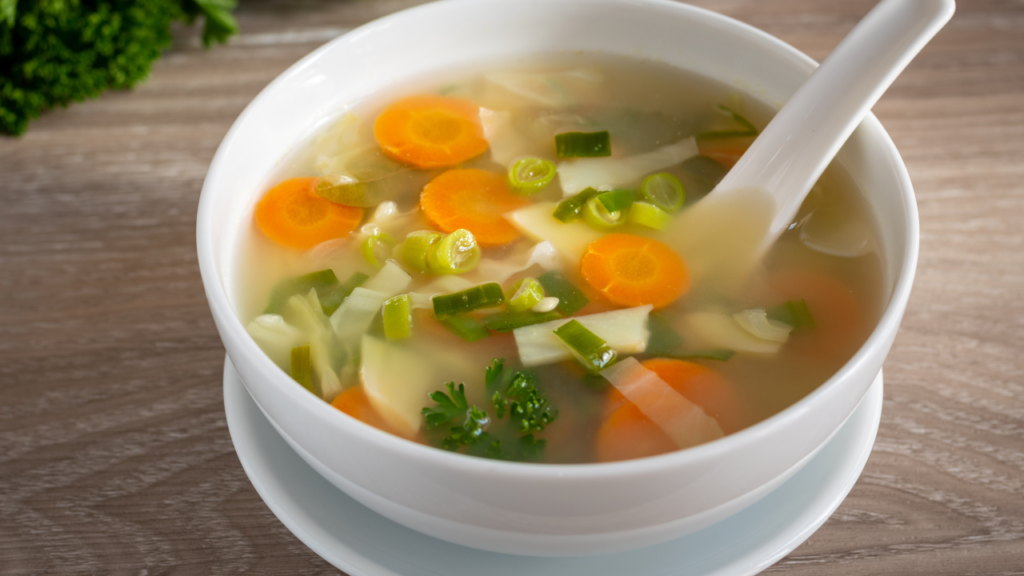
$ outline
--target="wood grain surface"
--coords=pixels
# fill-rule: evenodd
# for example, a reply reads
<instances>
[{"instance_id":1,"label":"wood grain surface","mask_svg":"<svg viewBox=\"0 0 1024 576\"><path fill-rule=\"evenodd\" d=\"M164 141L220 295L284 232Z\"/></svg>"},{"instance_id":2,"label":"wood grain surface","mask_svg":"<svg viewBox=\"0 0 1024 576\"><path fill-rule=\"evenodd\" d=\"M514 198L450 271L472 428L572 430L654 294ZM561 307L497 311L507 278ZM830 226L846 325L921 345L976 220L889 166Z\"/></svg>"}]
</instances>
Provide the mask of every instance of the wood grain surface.
<instances>
[{"instance_id":1,"label":"wood grain surface","mask_svg":"<svg viewBox=\"0 0 1024 576\"><path fill-rule=\"evenodd\" d=\"M243 33L228 46L208 51L199 48L196 29L184 28L143 86L46 114L21 139L0 138L0 574L338 574L283 527L259 498L237 462L224 420L221 385L224 354L204 298L195 255L195 216L200 187L215 148L243 107L275 76L318 45L364 22L419 2L415 0L266 0L243 2L237 13ZM909 67L874 109L905 158L918 195L922 234L918 277L901 330L885 366L885 404L878 439L863 476L835 515L808 541L768 571L789 574L1024 575L1024 173L1024 3L1020 0L961 0L956 17ZM871 7L873 0L700 0L697 4L751 23L821 60Z\"/></svg>"}]
</instances>

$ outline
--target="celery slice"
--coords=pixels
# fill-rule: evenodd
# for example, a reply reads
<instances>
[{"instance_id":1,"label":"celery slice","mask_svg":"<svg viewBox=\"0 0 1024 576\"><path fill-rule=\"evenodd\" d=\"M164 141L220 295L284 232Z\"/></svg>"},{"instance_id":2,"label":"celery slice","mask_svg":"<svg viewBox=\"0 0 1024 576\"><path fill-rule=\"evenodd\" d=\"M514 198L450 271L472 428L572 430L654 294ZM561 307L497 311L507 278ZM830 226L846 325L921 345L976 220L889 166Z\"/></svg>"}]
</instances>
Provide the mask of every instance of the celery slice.
<instances>
[{"instance_id":1,"label":"celery slice","mask_svg":"<svg viewBox=\"0 0 1024 576\"><path fill-rule=\"evenodd\" d=\"M338 280L332 269L326 269L284 280L276 285L272 292L267 306L262 314L280 314L290 297L297 294L305 295L311 289L316 289L321 299L333 287L338 284Z\"/></svg>"},{"instance_id":2,"label":"celery slice","mask_svg":"<svg viewBox=\"0 0 1024 576\"><path fill-rule=\"evenodd\" d=\"M507 305L509 309L514 312L523 312L530 309L541 301L545 296L545 292L543 286L534 278L529 277L517 281L512 287L512 295L508 299Z\"/></svg>"},{"instance_id":3,"label":"celery slice","mask_svg":"<svg viewBox=\"0 0 1024 576\"><path fill-rule=\"evenodd\" d=\"M388 299L383 305L383 326L385 335L388 340L397 340L406 339L411 336L412 319L411 314L411 303L409 294L405 294Z\"/></svg>"},{"instance_id":4,"label":"celery slice","mask_svg":"<svg viewBox=\"0 0 1024 576\"><path fill-rule=\"evenodd\" d=\"M431 244L427 257L427 267L429 272L436 274L462 274L473 270L479 262L482 253L473 234L467 229L458 229Z\"/></svg>"},{"instance_id":5,"label":"celery slice","mask_svg":"<svg viewBox=\"0 0 1024 576\"><path fill-rule=\"evenodd\" d=\"M438 232L427 230L410 232L400 250L402 259L408 266L418 272L427 272L429 269L428 257L433 246L445 236Z\"/></svg>"},{"instance_id":6,"label":"celery slice","mask_svg":"<svg viewBox=\"0 0 1024 576\"><path fill-rule=\"evenodd\" d=\"M566 279L564 275L556 271L548 271L537 279L544 289L547 295L559 298L559 303L557 309L563 316L571 316L587 305L590 301L573 283Z\"/></svg>"},{"instance_id":7,"label":"celery slice","mask_svg":"<svg viewBox=\"0 0 1024 576\"><path fill-rule=\"evenodd\" d=\"M611 365L616 359L616 353L605 341L586 328L577 320L572 320L552 332L570 348L581 362L590 372L595 373Z\"/></svg>"},{"instance_id":8,"label":"celery slice","mask_svg":"<svg viewBox=\"0 0 1024 576\"><path fill-rule=\"evenodd\" d=\"M392 235L382 232L366 238L361 245L361 255L367 263L375 268L381 268L386 260L391 256L392 250L396 243L396 241Z\"/></svg>"},{"instance_id":9,"label":"celery slice","mask_svg":"<svg viewBox=\"0 0 1024 576\"><path fill-rule=\"evenodd\" d=\"M671 223L672 217L668 212L651 203L645 202L635 202L629 207L628 221L637 224L650 228L658 230L663 230Z\"/></svg>"},{"instance_id":10,"label":"celery slice","mask_svg":"<svg viewBox=\"0 0 1024 576\"><path fill-rule=\"evenodd\" d=\"M553 214L555 218L564 223L570 222L580 217L584 206L592 197L599 193L593 188L586 188L577 194L560 202Z\"/></svg>"},{"instance_id":11,"label":"celery slice","mask_svg":"<svg viewBox=\"0 0 1024 576\"><path fill-rule=\"evenodd\" d=\"M626 222L627 213L621 210L609 212L600 200L600 196L589 199L583 209L583 213L584 221L590 226L596 230L603 232L608 232L620 226Z\"/></svg>"},{"instance_id":12,"label":"celery slice","mask_svg":"<svg viewBox=\"0 0 1024 576\"><path fill-rule=\"evenodd\" d=\"M772 320L780 321L791 326L795 329L806 328L814 328L816 324L804 299L798 300L791 300L773 308L767 312L767 317Z\"/></svg>"},{"instance_id":13,"label":"celery slice","mask_svg":"<svg viewBox=\"0 0 1024 576\"><path fill-rule=\"evenodd\" d=\"M313 394L320 395L313 382L312 377L312 366L310 354L310 344L301 346L291 349L291 357L290 374L293 379Z\"/></svg>"},{"instance_id":14,"label":"celery slice","mask_svg":"<svg viewBox=\"0 0 1024 576\"><path fill-rule=\"evenodd\" d=\"M679 178L672 174L666 172L662 172L645 177L641 186L641 193L646 200L664 211L673 213L681 209L685 201L685 189Z\"/></svg>"},{"instance_id":15,"label":"celery slice","mask_svg":"<svg viewBox=\"0 0 1024 576\"><path fill-rule=\"evenodd\" d=\"M562 133L555 136L556 146L556 153L559 158L594 157L604 157L611 156L610 136L608 131L594 132L593 133L575 132Z\"/></svg>"},{"instance_id":16,"label":"celery slice","mask_svg":"<svg viewBox=\"0 0 1024 576\"><path fill-rule=\"evenodd\" d=\"M529 311L519 312L504 312L487 317L484 321L484 325L489 329L501 333L510 332L518 328L560 319L562 316L558 311L552 310L551 312L539 313Z\"/></svg>"},{"instance_id":17,"label":"celery slice","mask_svg":"<svg viewBox=\"0 0 1024 576\"><path fill-rule=\"evenodd\" d=\"M347 297L351 294L354 289L363 285L370 277L363 272L355 272L343 283L339 284L321 296L320 301L324 314L328 316L334 313Z\"/></svg>"},{"instance_id":18,"label":"celery slice","mask_svg":"<svg viewBox=\"0 0 1024 576\"><path fill-rule=\"evenodd\" d=\"M504 295L500 285L495 282L489 282L466 290L450 294L438 295L432 298L434 313L438 318L442 318L460 315L474 310L498 306L504 302Z\"/></svg>"},{"instance_id":19,"label":"celery slice","mask_svg":"<svg viewBox=\"0 0 1024 576\"><path fill-rule=\"evenodd\" d=\"M458 316L440 317L436 319L449 330L462 338L468 342L474 342L480 340L489 336L490 334L488 330L482 322L468 315L456 315Z\"/></svg>"},{"instance_id":20,"label":"celery slice","mask_svg":"<svg viewBox=\"0 0 1024 576\"><path fill-rule=\"evenodd\" d=\"M538 192L552 182L556 174L556 166L550 161L535 157L529 157L518 160L510 166L508 173L509 184L514 193L523 196L528 196Z\"/></svg>"}]
</instances>

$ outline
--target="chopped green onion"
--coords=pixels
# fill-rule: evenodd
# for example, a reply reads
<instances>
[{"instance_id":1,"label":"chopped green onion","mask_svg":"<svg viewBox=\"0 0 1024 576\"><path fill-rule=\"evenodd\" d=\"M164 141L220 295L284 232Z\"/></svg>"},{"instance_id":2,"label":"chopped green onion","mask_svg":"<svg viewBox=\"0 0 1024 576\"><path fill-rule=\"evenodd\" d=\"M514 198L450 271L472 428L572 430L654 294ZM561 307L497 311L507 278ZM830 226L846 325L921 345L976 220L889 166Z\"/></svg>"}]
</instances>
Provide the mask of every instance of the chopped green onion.
<instances>
[{"instance_id":1,"label":"chopped green onion","mask_svg":"<svg viewBox=\"0 0 1024 576\"><path fill-rule=\"evenodd\" d=\"M498 306L504 302L504 295L500 285L495 282L490 282L455 293L435 296L432 299L434 313L439 319L463 314L474 310Z\"/></svg>"},{"instance_id":2,"label":"chopped green onion","mask_svg":"<svg viewBox=\"0 0 1024 576\"><path fill-rule=\"evenodd\" d=\"M554 334L567 345L590 372L595 373L611 365L616 359L616 354L605 341L586 328L576 319L571 321L554 330Z\"/></svg>"},{"instance_id":3,"label":"chopped green onion","mask_svg":"<svg viewBox=\"0 0 1024 576\"><path fill-rule=\"evenodd\" d=\"M564 223L567 223L576 219L580 216L584 205L590 199L598 193L595 189L588 187L577 194L560 202L553 214L555 218Z\"/></svg>"},{"instance_id":4,"label":"chopped green onion","mask_svg":"<svg viewBox=\"0 0 1024 576\"><path fill-rule=\"evenodd\" d=\"M436 274L461 274L471 271L479 263L481 256L481 250L475 238L471 232L465 229L458 229L432 244L427 256L427 267L429 272Z\"/></svg>"},{"instance_id":5,"label":"chopped green onion","mask_svg":"<svg viewBox=\"0 0 1024 576\"><path fill-rule=\"evenodd\" d=\"M705 359L721 361L728 361L736 352L728 349L707 349L705 350L698 350L675 353L664 354L661 356L682 360L701 359Z\"/></svg>"},{"instance_id":6,"label":"chopped green onion","mask_svg":"<svg viewBox=\"0 0 1024 576\"><path fill-rule=\"evenodd\" d=\"M556 174L556 166L550 161L534 157L529 157L518 160L509 167L508 178L512 191L522 196L529 196L539 191L552 182Z\"/></svg>"},{"instance_id":7,"label":"chopped green onion","mask_svg":"<svg viewBox=\"0 0 1024 576\"><path fill-rule=\"evenodd\" d=\"M601 202L599 196L591 198L584 206L583 213L584 220L588 225L597 230L602 232L609 231L625 223L627 215L626 211L621 211L609 212Z\"/></svg>"},{"instance_id":8,"label":"chopped green onion","mask_svg":"<svg viewBox=\"0 0 1024 576\"><path fill-rule=\"evenodd\" d=\"M627 221L657 230L663 230L671 223L672 217L669 213L653 204L646 202L635 202L630 207Z\"/></svg>"},{"instance_id":9,"label":"chopped green onion","mask_svg":"<svg viewBox=\"0 0 1024 576\"><path fill-rule=\"evenodd\" d=\"M518 328L560 319L562 316L557 310L543 313L538 313L530 311L518 312L504 312L487 317L484 321L484 325L489 329L502 333L509 332Z\"/></svg>"},{"instance_id":10,"label":"chopped green onion","mask_svg":"<svg viewBox=\"0 0 1024 576\"><path fill-rule=\"evenodd\" d=\"M636 199L636 193L631 190L612 190L614 191L605 192L598 194L596 198L598 199L608 212L614 212L623 210L629 207Z\"/></svg>"},{"instance_id":11,"label":"chopped green onion","mask_svg":"<svg viewBox=\"0 0 1024 576\"><path fill-rule=\"evenodd\" d=\"M512 287L512 296L508 297L507 304L510 311L517 312L523 312L530 309L541 301L545 296L545 292L543 286L534 278L529 277L517 281Z\"/></svg>"},{"instance_id":12,"label":"chopped green onion","mask_svg":"<svg viewBox=\"0 0 1024 576\"><path fill-rule=\"evenodd\" d=\"M384 303L382 312L384 333L388 340L399 340L411 337L411 300L409 294L405 294L391 298Z\"/></svg>"},{"instance_id":13,"label":"chopped green onion","mask_svg":"<svg viewBox=\"0 0 1024 576\"><path fill-rule=\"evenodd\" d=\"M445 236L437 231L424 230L409 233L404 243L401 248L401 256L403 261L414 270L420 272L426 272L429 270L428 257L433 246Z\"/></svg>"},{"instance_id":14,"label":"chopped green onion","mask_svg":"<svg viewBox=\"0 0 1024 576\"><path fill-rule=\"evenodd\" d=\"M645 199L662 210L672 213L676 212L683 206L685 199L685 189L679 178L670 173L663 172L647 176L643 181L641 187L641 193Z\"/></svg>"},{"instance_id":15,"label":"chopped green onion","mask_svg":"<svg viewBox=\"0 0 1024 576\"><path fill-rule=\"evenodd\" d=\"M753 124L743 116L731 109L723 105L717 105L717 108L723 113L742 126L742 129L707 131L697 134L695 137L702 140L757 136L759 132Z\"/></svg>"},{"instance_id":16,"label":"chopped green onion","mask_svg":"<svg viewBox=\"0 0 1024 576\"><path fill-rule=\"evenodd\" d=\"M589 303L589 299L571 282L562 274L556 271L549 271L537 278L539 283L544 287L547 295L559 298L559 303L557 309L563 316L568 317L573 315Z\"/></svg>"},{"instance_id":17,"label":"chopped green onion","mask_svg":"<svg viewBox=\"0 0 1024 576\"><path fill-rule=\"evenodd\" d=\"M663 313L656 312L649 314L647 327L650 333L650 336L645 350L645 354L653 356L664 356L673 354L683 344L683 339L673 328L668 318Z\"/></svg>"},{"instance_id":18,"label":"chopped green onion","mask_svg":"<svg viewBox=\"0 0 1024 576\"><path fill-rule=\"evenodd\" d=\"M392 247L397 243L393 236L387 233L377 233L365 239L361 246L361 253L364 259L367 263L375 268L381 268L386 260L391 256Z\"/></svg>"},{"instance_id":19,"label":"chopped green onion","mask_svg":"<svg viewBox=\"0 0 1024 576\"><path fill-rule=\"evenodd\" d=\"M604 157L611 156L610 136L608 131L594 132L593 133L571 132L556 135L556 153L559 158L590 157Z\"/></svg>"},{"instance_id":20,"label":"chopped green onion","mask_svg":"<svg viewBox=\"0 0 1024 576\"><path fill-rule=\"evenodd\" d=\"M798 300L791 300L773 308L767 312L767 317L772 320L780 321L791 326L795 329L804 328L814 328L816 324L804 299Z\"/></svg>"},{"instance_id":21,"label":"chopped green onion","mask_svg":"<svg viewBox=\"0 0 1024 576\"><path fill-rule=\"evenodd\" d=\"M319 396L319 392L316 390L312 380L312 365L310 355L310 344L302 345L291 349L290 376L297 382L309 391Z\"/></svg>"},{"instance_id":22,"label":"chopped green onion","mask_svg":"<svg viewBox=\"0 0 1024 576\"><path fill-rule=\"evenodd\" d=\"M438 317L437 320L449 330L462 338L468 342L474 342L480 340L489 336L490 334L487 328L479 320L467 315L458 315L449 317Z\"/></svg>"},{"instance_id":23,"label":"chopped green onion","mask_svg":"<svg viewBox=\"0 0 1024 576\"><path fill-rule=\"evenodd\" d=\"M281 314L289 298L297 294L307 295L310 289L316 289L321 300L330 288L338 284L338 280L332 269L325 269L285 280L277 284L271 293L268 304L262 314Z\"/></svg>"},{"instance_id":24,"label":"chopped green onion","mask_svg":"<svg viewBox=\"0 0 1024 576\"><path fill-rule=\"evenodd\" d=\"M333 314L349 295L358 287L365 283L370 278L367 274L360 272L355 272L343 283L337 285L320 297L320 303L325 315L329 316Z\"/></svg>"}]
</instances>

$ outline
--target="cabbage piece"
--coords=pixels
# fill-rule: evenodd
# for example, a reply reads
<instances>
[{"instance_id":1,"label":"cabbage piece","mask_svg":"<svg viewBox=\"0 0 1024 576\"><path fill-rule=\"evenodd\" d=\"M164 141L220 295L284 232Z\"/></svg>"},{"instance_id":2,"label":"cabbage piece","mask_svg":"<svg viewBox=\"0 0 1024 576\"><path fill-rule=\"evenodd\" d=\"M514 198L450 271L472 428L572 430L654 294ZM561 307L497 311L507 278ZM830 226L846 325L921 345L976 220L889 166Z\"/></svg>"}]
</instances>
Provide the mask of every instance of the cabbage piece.
<instances>
[{"instance_id":1,"label":"cabbage piece","mask_svg":"<svg viewBox=\"0 0 1024 576\"><path fill-rule=\"evenodd\" d=\"M710 347L729 349L739 352L748 352L762 354L775 354L780 348L782 343L756 337L741 326L731 315L715 312L695 312L684 316L683 323L689 336Z\"/></svg>"},{"instance_id":2,"label":"cabbage piece","mask_svg":"<svg viewBox=\"0 0 1024 576\"><path fill-rule=\"evenodd\" d=\"M765 340L782 343L786 342L793 327L785 323L768 318L764 308L754 308L734 314L733 319L742 327L755 337Z\"/></svg>"},{"instance_id":3,"label":"cabbage piece","mask_svg":"<svg viewBox=\"0 0 1024 576\"><path fill-rule=\"evenodd\" d=\"M311 289L305 296L296 295L289 298L284 308L284 318L301 332L301 343L308 343L310 347L310 358L315 380L319 386L322 399L332 401L344 388L335 368L335 353L341 345L334 336L330 321L324 314L315 289ZM286 365L290 370L290 358Z\"/></svg>"},{"instance_id":4,"label":"cabbage piece","mask_svg":"<svg viewBox=\"0 0 1024 576\"><path fill-rule=\"evenodd\" d=\"M545 271L560 270L564 268L564 258L551 241L542 241L524 251L510 256L502 260L482 259L476 269L464 277L480 283L489 282L497 282L502 283L515 274L526 270L536 265Z\"/></svg>"},{"instance_id":5,"label":"cabbage piece","mask_svg":"<svg viewBox=\"0 0 1024 576\"><path fill-rule=\"evenodd\" d=\"M504 166L508 166L517 158L529 155L533 149L533 145L513 124L513 116L511 111L496 111L481 107L480 118L484 137L488 143L493 161Z\"/></svg>"},{"instance_id":6,"label":"cabbage piece","mask_svg":"<svg viewBox=\"0 0 1024 576\"><path fill-rule=\"evenodd\" d=\"M679 448L687 448L708 442L723 437L724 433L717 421L665 382L653 371L643 367L635 358L627 358L600 372L605 378L646 416L667 434Z\"/></svg>"},{"instance_id":7,"label":"cabbage piece","mask_svg":"<svg viewBox=\"0 0 1024 576\"><path fill-rule=\"evenodd\" d=\"M393 260L388 260L379 272L363 284L362 288L386 294L389 298L405 291L411 282L413 277L407 273Z\"/></svg>"},{"instance_id":8,"label":"cabbage piece","mask_svg":"<svg viewBox=\"0 0 1024 576\"><path fill-rule=\"evenodd\" d=\"M288 324L281 315L274 314L264 314L256 318L246 326L246 330L263 352L269 356L271 360L286 372L290 370L290 363L291 349L306 343L306 339L302 331Z\"/></svg>"},{"instance_id":9,"label":"cabbage piece","mask_svg":"<svg viewBox=\"0 0 1024 576\"><path fill-rule=\"evenodd\" d=\"M647 318L654 306L646 305L636 307L571 318L565 318L549 322L524 327L513 330L521 362L527 367L553 363L573 358L571 350L554 334L554 330L574 319L607 343L610 348L618 353L629 354L645 352L650 335L647 325Z\"/></svg>"},{"instance_id":10,"label":"cabbage piece","mask_svg":"<svg viewBox=\"0 0 1024 576\"><path fill-rule=\"evenodd\" d=\"M459 292L470 288L478 284L461 276L455 275L444 275L439 277L432 282L410 293L411 302L414 308L433 309L433 305L432 300L433 296Z\"/></svg>"},{"instance_id":11,"label":"cabbage piece","mask_svg":"<svg viewBox=\"0 0 1024 576\"><path fill-rule=\"evenodd\" d=\"M564 196L572 196L589 187L599 190L609 190L622 187L636 186L645 175L663 170L699 154L695 139L690 137L673 144L667 145L650 152L627 157L581 158L563 161L557 168Z\"/></svg>"},{"instance_id":12,"label":"cabbage piece","mask_svg":"<svg viewBox=\"0 0 1024 576\"><path fill-rule=\"evenodd\" d=\"M604 79L602 72L595 68L581 68L564 71L542 73L509 71L492 73L484 75L492 98L495 87L519 97L519 105L540 105L557 108L592 101L599 96Z\"/></svg>"},{"instance_id":13,"label":"cabbage piece","mask_svg":"<svg viewBox=\"0 0 1024 576\"><path fill-rule=\"evenodd\" d=\"M380 312L384 302L392 296L386 293L367 289L358 286L332 315L330 321L338 337L344 341L357 337L368 330L375 316Z\"/></svg>"},{"instance_id":14,"label":"cabbage piece","mask_svg":"<svg viewBox=\"0 0 1024 576\"><path fill-rule=\"evenodd\" d=\"M551 202L539 202L505 214L504 217L515 227L532 240L539 242L549 241L566 259L572 262L578 262L590 243L603 235L580 220L564 223L552 216L558 204Z\"/></svg>"},{"instance_id":15,"label":"cabbage piece","mask_svg":"<svg viewBox=\"0 0 1024 576\"><path fill-rule=\"evenodd\" d=\"M361 147L358 133L360 125L359 119L353 113L349 112L344 114L316 139L314 146L317 154L314 163L317 170L322 174L348 173L348 161L352 156L368 147L364 142Z\"/></svg>"}]
</instances>

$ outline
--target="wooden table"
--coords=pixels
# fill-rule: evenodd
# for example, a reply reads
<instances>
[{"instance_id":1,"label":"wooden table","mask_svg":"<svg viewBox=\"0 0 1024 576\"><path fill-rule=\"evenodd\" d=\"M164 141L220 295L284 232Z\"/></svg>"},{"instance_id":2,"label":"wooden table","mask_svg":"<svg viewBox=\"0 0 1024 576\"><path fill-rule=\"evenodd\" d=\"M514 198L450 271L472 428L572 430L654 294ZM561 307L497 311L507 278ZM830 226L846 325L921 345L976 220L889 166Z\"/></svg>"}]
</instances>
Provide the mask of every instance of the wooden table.
<instances>
[{"instance_id":1,"label":"wooden table","mask_svg":"<svg viewBox=\"0 0 1024 576\"><path fill-rule=\"evenodd\" d=\"M243 33L228 46L206 52L198 46L195 30L183 28L144 86L46 114L20 139L0 138L0 574L333 574L338 572L294 538L261 501L241 469L226 428L220 387L224 354L202 292L195 255L195 215L201 183L217 145L242 108L275 76L314 47L370 19L420 2L415 0L264 0L244 3L237 12ZM845 502L817 533L769 571L793 574L1024 574L1024 175L1024 5L1018 0L961 0L956 17L907 70L874 109L905 158L918 194L922 230L920 267L905 319L886 366L885 404L878 440L863 475ZM874 0L700 0L699 4L767 30L820 60L870 8Z\"/></svg>"}]
</instances>

